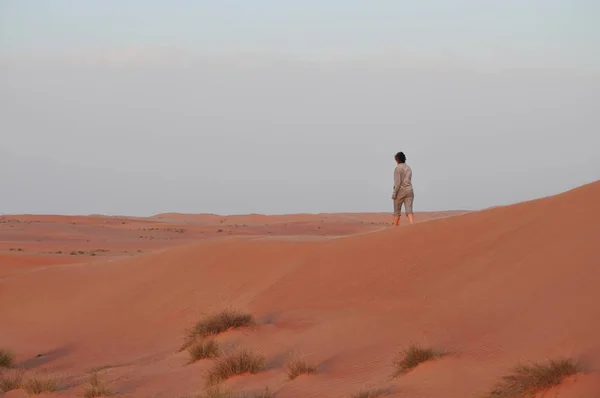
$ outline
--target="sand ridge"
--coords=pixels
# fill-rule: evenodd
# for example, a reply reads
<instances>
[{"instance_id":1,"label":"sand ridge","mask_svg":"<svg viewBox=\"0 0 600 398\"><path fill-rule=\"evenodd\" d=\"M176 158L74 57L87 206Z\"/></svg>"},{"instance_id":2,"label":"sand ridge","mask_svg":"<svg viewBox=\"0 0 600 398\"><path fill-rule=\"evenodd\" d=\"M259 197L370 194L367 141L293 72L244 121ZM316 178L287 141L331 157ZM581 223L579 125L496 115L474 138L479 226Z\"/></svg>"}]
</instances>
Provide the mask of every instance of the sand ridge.
<instances>
[{"instance_id":1,"label":"sand ridge","mask_svg":"<svg viewBox=\"0 0 600 398\"><path fill-rule=\"evenodd\" d=\"M268 366L264 372L230 378L224 385L238 392L268 387L280 397L348 397L364 388L388 388L390 397L449 397L484 396L499 378L520 362L567 356L580 360L585 370L553 390L557 397L597 397L600 393L599 293L600 183L596 182L553 197L449 217L450 213L420 218L433 220L395 229L383 228L390 215L205 216L167 214L145 219L81 217L74 221L58 216L4 216L14 227L1 224L2 250L0 273L0 342L17 352L17 363L59 374L64 388L51 396L76 396L91 367L104 367L98 374L122 397L176 397L203 393L203 376L215 361L205 360L189 365L187 351L178 352L187 331L202 315L230 307L249 313L259 321L257 326L224 333L216 338L229 353L244 347L267 357ZM449 351L449 355L421 365L408 374L392 379L393 363L401 349L413 342ZM284 361L294 353L317 365L317 373L289 381L284 370ZM80 250L85 254L43 254L53 250ZM556 217L558 208L571 208L570 216ZM6 265L10 259L21 259L12 266ZM8 251L18 245L23 251ZM89 252L106 247L107 252ZM9 396L23 396L21 390Z\"/></svg>"}]
</instances>

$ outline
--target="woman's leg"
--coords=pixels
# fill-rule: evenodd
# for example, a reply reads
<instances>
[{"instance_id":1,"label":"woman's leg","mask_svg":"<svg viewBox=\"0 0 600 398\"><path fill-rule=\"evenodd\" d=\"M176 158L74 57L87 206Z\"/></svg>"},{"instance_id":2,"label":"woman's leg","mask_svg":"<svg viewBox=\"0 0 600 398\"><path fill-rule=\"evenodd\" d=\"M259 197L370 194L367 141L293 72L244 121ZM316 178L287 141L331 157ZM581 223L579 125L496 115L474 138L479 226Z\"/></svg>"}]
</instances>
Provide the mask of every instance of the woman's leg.
<instances>
[{"instance_id":1,"label":"woman's leg","mask_svg":"<svg viewBox=\"0 0 600 398\"><path fill-rule=\"evenodd\" d=\"M394 211L393 216L394 214L393 223L394 227L397 227L399 224L401 213L402 208L403 198L398 198L398 197L393 201L394 207Z\"/></svg>"},{"instance_id":2,"label":"woman's leg","mask_svg":"<svg viewBox=\"0 0 600 398\"><path fill-rule=\"evenodd\" d=\"M410 224L414 224L413 205L414 199L414 195L406 198L405 203L405 210L407 215L408 221L409 219Z\"/></svg>"}]
</instances>

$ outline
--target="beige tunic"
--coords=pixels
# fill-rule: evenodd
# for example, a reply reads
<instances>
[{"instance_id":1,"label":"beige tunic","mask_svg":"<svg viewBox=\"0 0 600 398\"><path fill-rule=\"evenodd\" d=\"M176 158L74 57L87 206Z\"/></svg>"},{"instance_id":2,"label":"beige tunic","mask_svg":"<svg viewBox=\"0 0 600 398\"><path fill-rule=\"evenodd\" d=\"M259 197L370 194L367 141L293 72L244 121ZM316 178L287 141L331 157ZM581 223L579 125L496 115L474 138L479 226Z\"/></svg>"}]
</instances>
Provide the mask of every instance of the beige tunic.
<instances>
[{"instance_id":1,"label":"beige tunic","mask_svg":"<svg viewBox=\"0 0 600 398\"><path fill-rule=\"evenodd\" d=\"M401 163L395 168L394 173L394 184L393 193L395 197L402 196L412 196L409 194L413 194L412 177L412 171L410 167L405 163Z\"/></svg>"}]
</instances>

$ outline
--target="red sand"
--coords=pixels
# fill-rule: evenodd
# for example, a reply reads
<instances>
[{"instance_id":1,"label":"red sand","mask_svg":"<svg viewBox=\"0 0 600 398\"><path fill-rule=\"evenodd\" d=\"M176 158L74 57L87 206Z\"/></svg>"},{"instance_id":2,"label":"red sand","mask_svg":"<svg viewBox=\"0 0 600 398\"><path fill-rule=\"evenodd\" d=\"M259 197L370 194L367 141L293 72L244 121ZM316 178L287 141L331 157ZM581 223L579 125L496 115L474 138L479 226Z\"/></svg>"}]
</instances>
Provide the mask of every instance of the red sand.
<instances>
[{"instance_id":1,"label":"red sand","mask_svg":"<svg viewBox=\"0 0 600 398\"><path fill-rule=\"evenodd\" d=\"M584 371L553 390L549 397L583 398L600 396L600 288L600 252L600 182L596 182L563 194L539 200L434 220L447 214L417 215L418 219L431 221L396 229L386 228L390 215L360 215L222 216L165 214L146 219L119 217L5 216L0 224L0 344L16 352L18 364L30 370L59 376L61 390L48 396L77 397L92 367L103 367L98 376L122 397L178 397L203 393L204 375L213 363L211 359L189 365L187 352L177 352L187 331L203 314L229 307L252 313L260 321L257 327L228 332L217 338L227 352L246 347L267 356L269 367L264 373L234 377L224 384L235 392L267 388L283 398L348 397L364 388L392 388L389 397L475 397L484 395L518 363L567 356L580 361ZM421 365L408 374L391 378L399 350L414 342L448 351L450 355ZM282 364L292 352L319 366L316 374L288 381ZM14 391L6 397L25 397L24 391Z\"/></svg>"}]
</instances>

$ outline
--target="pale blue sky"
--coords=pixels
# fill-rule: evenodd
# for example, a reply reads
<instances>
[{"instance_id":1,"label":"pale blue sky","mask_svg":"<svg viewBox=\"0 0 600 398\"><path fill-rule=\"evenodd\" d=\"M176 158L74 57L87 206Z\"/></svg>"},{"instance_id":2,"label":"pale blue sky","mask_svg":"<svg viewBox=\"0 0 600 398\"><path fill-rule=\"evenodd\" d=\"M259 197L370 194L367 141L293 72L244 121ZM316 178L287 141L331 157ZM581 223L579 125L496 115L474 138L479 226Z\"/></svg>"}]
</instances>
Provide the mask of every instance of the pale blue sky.
<instances>
[{"instance_id":1,"label":"pale blue sky","mask_svg":"<svg viewBox=\"0 0 600 398\"><path fill-rule=\"evenodd\" d=\"M415 210L477 209L550 195L600 178L600 27L600 0L561 0L280 1L26 0L0 0L0 213L126 214L145 215L161 212L265 213L391 211L393 153L404 150L414 170Z\"/></svg>"},{"instance_id":2,"label":"pale blue sky","mask_svg":"<svg viewBox=\"0 0 600 398\"><path fill-rule=\"evenodd\" d=\"M576 65L598 65L600 42L600 2L593 0L429 0L417 1L395 0L310 0L296 1L274 0L214 0L210 1L164 0L112 0L92 1L70 0L1 0L0 5L0 51L75 51L129 47L175 48L180 50L219 53L246 51L312 54L366 53L393 51L409 56L447 51L477 58L477 54L501 58L508 56L535 57L544 61L560 61L564 56L577 58L568 61Z\"/></svg>"}]
</instances>

